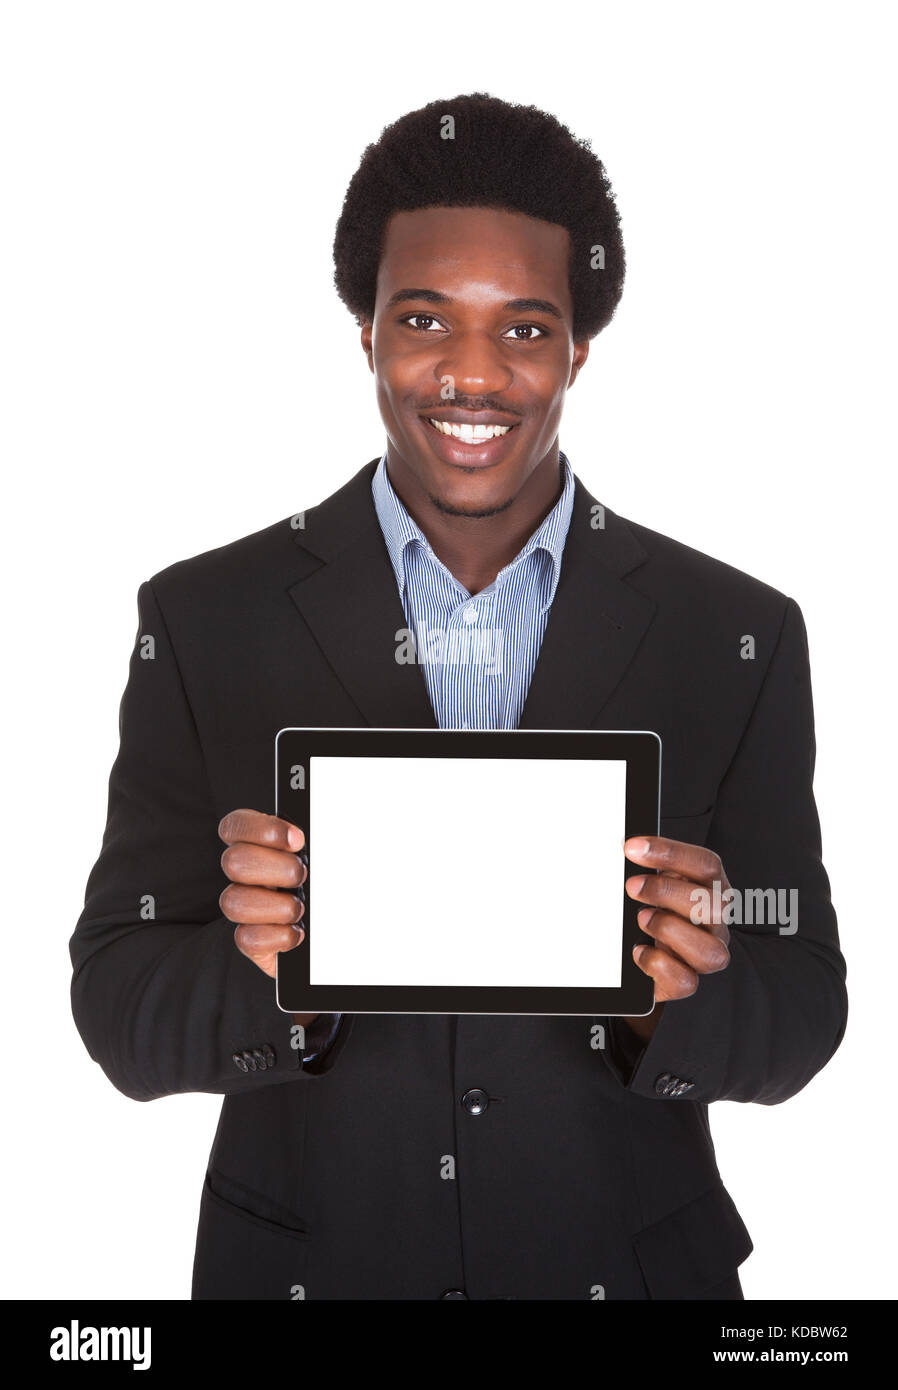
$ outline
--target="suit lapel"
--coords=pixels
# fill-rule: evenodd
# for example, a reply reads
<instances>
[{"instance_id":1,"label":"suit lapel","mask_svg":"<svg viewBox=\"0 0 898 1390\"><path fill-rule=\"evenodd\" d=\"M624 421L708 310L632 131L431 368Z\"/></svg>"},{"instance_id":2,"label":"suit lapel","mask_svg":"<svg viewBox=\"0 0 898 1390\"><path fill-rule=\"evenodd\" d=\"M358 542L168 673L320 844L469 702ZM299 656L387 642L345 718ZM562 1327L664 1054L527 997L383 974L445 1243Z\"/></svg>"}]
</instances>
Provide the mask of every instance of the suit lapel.
<instances>
[{"instance_id":1,"label":"suit lapel","mask_svg":"<svg viewBox=\"0 0 898 1390\"><path fill-rule=\"evenodd\" d=\"M371 483L379 458L366 465L343 488L305 515L305 526L295 534L299 545L322 564L287 590L336 675L360 711L361 721L372 727L437 728L421 666L397 663L398 635L407 626L394 573L373 502Z\"/></svg>"},{"instance_id":2,"label":"suit lapel","mask_svg":"<svg viewBox=\"0 0 898 1390\"><path fill-rule=\"evenodd\" d=\"M304 527L295 534L309 564L309 573L287 590L336 675L370 727L437 728L421 666L397 662L398 635L407 626L394 574L373 503L371 483L379 458L368 463L344 487L306 514ZM563 553L560 579L519 727L571 729L595 727L602 709L626 672L655 613L655 603L622 581L624 576L646 560L646 553L624 520L606 508L603 529L591 526L596 501L576 478L573 512Z\"/></svg>"},{"instance_id":3,"label":"suit lapel","mask_svg":"<svg viewBox=\"0 0 898 1390\"><path fill-rule=\"evenodd\" d=\"M624 520L605 507L603 528L592 527L596 501L577 478L571 521L562 556L561 571L546 630L520 722L519 728L585 729L596 726L602 710L626 672L655 613L656 604L623 581L623 577L645 561L648 555Z\"/></svg>"}]
</instances>

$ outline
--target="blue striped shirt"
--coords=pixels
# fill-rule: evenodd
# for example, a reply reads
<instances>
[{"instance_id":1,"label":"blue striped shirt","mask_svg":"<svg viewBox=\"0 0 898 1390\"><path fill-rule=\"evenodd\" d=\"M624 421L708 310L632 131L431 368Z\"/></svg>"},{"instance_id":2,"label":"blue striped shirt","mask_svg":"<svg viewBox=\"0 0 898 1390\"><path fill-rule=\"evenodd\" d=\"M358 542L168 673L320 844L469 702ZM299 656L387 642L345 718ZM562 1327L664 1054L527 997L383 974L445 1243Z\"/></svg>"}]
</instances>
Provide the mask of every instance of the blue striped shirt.
<instances>
[{"instance_id":1,"label":"blue striped shirt","mask_svg":"<svg viewBox=\"0 0 898 1390\"><path fill-rule=\"evenodd\" d=\"M562 554L573 508L574 478L568 459L560 454L563 483L561 496L513 561L504 567L490 584L473 597L441 561L393 489L383 455L372 482L373 500L396 578L408 626L404 643L400 640L396 658L421 663L438 727L453 729L517 729L560 576Z\"/></svg>"},{"instance_id":2,"label":"blue striped shirt","mask_svg":"<svg viewBox=\"0 0 898 1390\"><path fill-rule=\"evenodd\" d=\"M574 504L574 475L564 453L559 456L564 481L559 499L512 562L502 569L491 584L473 597L440 560L390 484L384 453L372 480L373 499L399 589L408 628L397 634L397 658L422 664L429 696L439 728L472 729L517 729L547 624L560 575L563 550ZM307 1031L303 1065L327 1050L335 1037L343 1015L320 1014Z\"/></svg>"}]
</instances>

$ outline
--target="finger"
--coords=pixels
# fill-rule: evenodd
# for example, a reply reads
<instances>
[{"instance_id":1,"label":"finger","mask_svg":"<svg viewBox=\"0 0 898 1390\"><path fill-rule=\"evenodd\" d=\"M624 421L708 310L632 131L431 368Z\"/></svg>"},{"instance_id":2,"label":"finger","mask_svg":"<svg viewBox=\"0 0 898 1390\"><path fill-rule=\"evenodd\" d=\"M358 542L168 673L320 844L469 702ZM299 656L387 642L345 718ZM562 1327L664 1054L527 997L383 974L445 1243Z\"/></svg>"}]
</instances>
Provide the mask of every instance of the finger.
<instances>
[{"instance_id":1,"label":"finger","mask_svg":"<svg viewBox=\"0 0 898 1390\"><path fill-rule=\"evenodd\" d=\"M249 809L243 808L231 812L222 819L218 828L219 837L227 844L243 841L281 850L298 851L305 845L304 832L292 823L278 817Z\"/></svg>"},{"instance_id":2,"label":"finger","mask_svg":"<svg viewBox=\"0 0 898 1390\"><path fill-rule=\"evenodd\" d=\"M224 915L235 923L255 925L260 924L290 925L298 921L304 911L304 906L298 898L288 893L239 884L230 884L220 895L219 904Z\"/></svg>"},{"instance_id":3,"label":"finger","mask_svg":"<svg viewBox=\"0 0 898 1390\"><path fill-rule=\"evenodd\" d=\"M221 857L221 865L226 875L232 882L272 888L296 888L304 882L309 871L295 854L240 841L226 848Z\"/></svg>"},{"instance_id":4,"label":"finger","mask_svg":"<svg viewBox=\"0 0 898 1390\"><path fill-rule=\"evenodd\" d=\"M624 850L627 858L645 867L678 874L685 878L710 886L715 881L720 882L722 890L729 887L720 857L713 851L701 846L657 836L631 837L625 841Z\"/></svg>"},{"instance_id":5,"label":"finger","mask_svg":"<svg viewBox=\"0 0 898 1390\"><path fill-rule=\"evenodd\" d=\"M699 974L716 973L726 968L730 961L730 955L726 941L700 926L696 926L676 915L658 910L646 909L638 914L639 924L643 931L652 936L656 944L666 948ZM650 920L643 921L644 913L648 913Z\"/></svg>"},{"instance_id":6,"label":"finger","mask_svg":"<svg viewBox=\"0 0 898 1390\"><path fill-rule=\"evenodd\" d=\"M722 902L722 894L716 894L703 884L666 874L635 875L626 880L625 886L628 896L648 906L654 906L678 915L697 925L720 926L727 903Z\"/></svg>"},{"instance_id":7,"label":"finger","mask_svg":"<svg viewBox=\"0 0 898 1390\"><path fill-rule=\"evenodd\" d=\"M287 927L269 924L253 925L240 924L236 929L234 935L235 943L243 954L252 957L275 952L282 952L292 949L302 941L305 934L302 928Z\"/></svg>"},{"instance_id":8,"label":"finger","mask_svg":"<svg viewBox=\"0 0 898 1390\"><path fill-rule=\"evenodd\" d=\"M699 976L681 960L667 952L651 946L636 946L633 952L634 959L641 970L654 980L655 1004L674 999L686 998L695 993L699 982Z\"/></svg>"}]
</instances>

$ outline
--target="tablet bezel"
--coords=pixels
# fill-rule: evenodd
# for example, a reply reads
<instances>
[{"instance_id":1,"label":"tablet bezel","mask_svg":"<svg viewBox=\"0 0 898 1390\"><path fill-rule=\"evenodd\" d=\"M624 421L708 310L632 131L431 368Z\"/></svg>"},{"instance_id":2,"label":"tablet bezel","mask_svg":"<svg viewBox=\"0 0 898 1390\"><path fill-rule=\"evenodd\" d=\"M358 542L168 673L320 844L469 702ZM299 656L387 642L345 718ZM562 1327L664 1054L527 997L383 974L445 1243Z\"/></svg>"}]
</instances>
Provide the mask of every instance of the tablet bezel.
<instances>
[{"instance_id":1,"label":"tablet bezel","mask_svg":"<svg viewBox=\"0 0 898 1390\"><path fill-rule=\"evenodd\" d=\"M431 729L290 727L279 730L275 742L275 814L300 826L306 835L309 864L303 922L308 934L295 948L277 955L276 993L278 1008L287 1013L507 1014L511 1015L644 1016L654 1009L653 981L639 969L632 957L633 946L647 942L636 921L640 905L626 894L623 883L639 869L621 853L621 984L613 986L370 986L310 983L308 941L312 931L313 829L309 824L310 780L309 760L313 757L461 757L617 760L626 762L625 836L659 833L661 739L651 730L451 730ZM299 764L305 768L304 788L291 787L291 770Z\"/></svg>"}]
</instances>

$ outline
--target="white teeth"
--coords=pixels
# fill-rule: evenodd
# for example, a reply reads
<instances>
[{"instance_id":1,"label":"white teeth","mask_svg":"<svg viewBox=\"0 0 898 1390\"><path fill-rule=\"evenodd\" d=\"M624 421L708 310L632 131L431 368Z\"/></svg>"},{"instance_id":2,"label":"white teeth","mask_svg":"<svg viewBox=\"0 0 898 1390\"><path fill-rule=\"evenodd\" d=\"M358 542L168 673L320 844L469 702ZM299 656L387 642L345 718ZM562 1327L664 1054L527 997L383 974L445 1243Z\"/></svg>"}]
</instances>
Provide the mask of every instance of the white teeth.
<instances>
[{"instance_id":1,"label":"white teeth","mask_svg":"<svg viewBox=\"0 0 898 1390\"><path fill-rule=\"evenodd\" d=\"M482 443L505 435L513 427L497 425L476 425L451 423L430 419L429 423L435 428L442 433L469 443Z\"/></svg>"}]
</instances>

